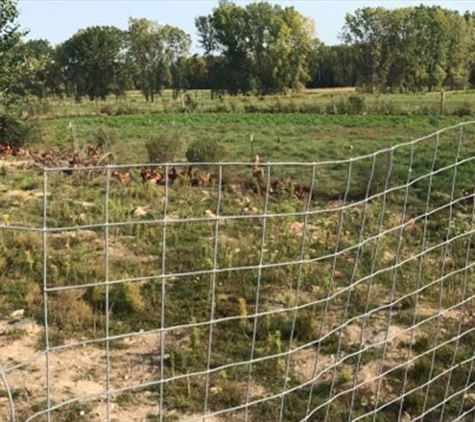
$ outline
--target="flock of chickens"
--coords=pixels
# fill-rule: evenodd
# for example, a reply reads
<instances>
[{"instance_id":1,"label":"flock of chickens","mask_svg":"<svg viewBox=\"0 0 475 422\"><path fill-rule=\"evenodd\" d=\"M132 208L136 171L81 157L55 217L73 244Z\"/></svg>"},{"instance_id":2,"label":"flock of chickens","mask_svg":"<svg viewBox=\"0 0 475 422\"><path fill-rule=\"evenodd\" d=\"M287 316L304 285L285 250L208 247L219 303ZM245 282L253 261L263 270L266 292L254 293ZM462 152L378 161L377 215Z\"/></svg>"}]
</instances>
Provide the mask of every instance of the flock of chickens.
<instances>
[{"instance_id":1,"label":"flock of chickens","mask_svg":"<svg viewBox=\"0 0 475 422\"><path fill-rule=\"evenodd\" d=\"M189 166L188 168L180 172L177 171L176 167L172 167L166 172L163 171L157 168L148 168L144 167L140 168L140 174L141 178L144 183L148 182L160 185L173 185L178 178L181 182L181 184L195 186L210 185L213 181L211 173L207 171L193 173L192 166ZM131 180L131 176L129 171L122 171L116 170L111 174L122 184L128 184Z\"/></svg>"},{"instance_id":2,"label":"flock of chickens","mask_svg":"<svg viewBox=\"0 0 475 422\"><path fill-rule=\"evenodd\" d=\"M0 142L0 156L11 156L15 157L30 156L31 154L30 150L25 149L20 147L13 147L5 143Z\"/></svg>"},{"instance_id":3,"label":"flock of chickens","mask_svg":"<svg viewBox=\"0 0 475 422\"><path fill-rule=\"evenodd\" d=\"M151 168L141 167L140 172L141 179L145 183L150 182L159 185L172 185L178 180L180 185L196 187L212 185L214 179L212 175L209 171L193 171L192 165L180 171L174 166L165 171L155 168ZM242 182L241 186L243 190L247 188L252 189L255 193L264 194L275 194L281 192L287 192L292 194L301 199L310 194L310 188L307 186L293 183L290 176L285 182L277 179L271 180L268 188L263 168L260 167L260 158L256 154L251 162L253 182ZM129 171L122 171L116 170L111 174L122 184L127 184L131 182L131 175Z\"/></svg>"},{"instance_id":4,"label":"flock of chickens","mask_svg":"<svg viewBox=\"0 0 475 422\"><path fill-rule=\"evenodd\" d=\"M267 190L267 184L265 177L264 170L261 168L259 168L260 161L260 157L257 155L255 155L251 163L253 177L257 180L258 184L258 189L259 193L266 193L268 189L270 194L272 194L285 191L296 196L297 198L302 199L306 196L310 195L311 188L307 186L299 184L295 184L289 176L285 182L277 179L270 180L269 187Z\"/></svg>"},{"instance_id":5,"label":"flock of chickens","mask_svg":"<svg viewBox=\"0 0 475 422\"><path fill-rule=\"evenodd\" d=\"M52 168L57 167L65 167L64 174L72 175L75 167L92 167L104 164L107 153L89 144L82 150L78 152L69 150L52 150L35 154L30 150L22 148L15 148L0 142L0 156L25 157L33 157L36 163ZM143 182L170 186L176 183L185 186L199 187L212 185L214 181L213 175L208 171L194 171L191 165L180 171L174 166L165 171L155 167L151 168L140 167L140 176ZM276 194L280 192L287 192L301 200L311 194L308 186L294 183L289 176L286 181L276 179L270 180L268 188L264 170L261 166L259 155L255 155L251 162L252 182L240 182L242 190L250 189L259 194ZM132 181L131 172L115 170L111 175L121 184L127 184Z\"/></svg>"}]
</instances>

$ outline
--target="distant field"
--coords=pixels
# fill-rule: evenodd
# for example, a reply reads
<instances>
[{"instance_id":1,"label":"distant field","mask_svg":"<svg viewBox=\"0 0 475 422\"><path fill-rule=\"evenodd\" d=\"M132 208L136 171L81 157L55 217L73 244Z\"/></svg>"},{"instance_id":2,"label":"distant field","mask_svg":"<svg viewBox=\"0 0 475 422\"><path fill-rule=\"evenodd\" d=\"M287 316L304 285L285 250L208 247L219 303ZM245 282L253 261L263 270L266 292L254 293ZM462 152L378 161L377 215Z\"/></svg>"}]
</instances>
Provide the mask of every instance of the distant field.
<instances>
[{"instance_id":1,"label":"distant field","mask_svg":"<svg viewBox=\"0 0 475 422\"><path fill-rule=\"evenodd\" d=\"M125 99L118 100L111 98L104 102L46 101L32 104L30 111L41 128L42 138L37 142L38 147L66 144L70 136L68 126L71 121L79 142L88 142L99 127L115 128L118 139L116 147L119 162L142 161L146 159L144 144L151 135L158 133L176 134L188 143L196 139L214 138L221 141L226 146L226 160L248 160L252 152L262 155L264 160L317 160L329 157L340 158L358 154L420 136L456 122L470 120L470 115L475 115L475 91L446 92L446 116L440 116L440 93L402 94L373 95L356 93L354 88L308 90L303 93L286 96L250 97L221 97L212 100L210 91L191 91L186 93L183 99L172 99L172 91L165 91L154 104L146 103L142 95L137 91L128 92ZM254 144L252 150L249 140L254 135Z\"/></svg>"},{"instance_id":2,"label":"distant field","mask_svg":"<svg viewBox=\"0 0 475 422\"><path fill-rule=\"evenodd\" d=\"M212 138L220 141L224 144L226 152L225 158L229 161L249 161L253 152L260 155L264 161L314 161L331 158L346 158L419 137L444 127L467 119L456 117L420 116L361 116L355 115L327 116L287 113L272 114L208 113L204 114L160 113L122 116L61 118L40 121L42 138L36 148L45 148L57 145L67 145L70 139L69 122L73 123L78 142L84 144L91 141L96 130L101 127L114 129L118 139L115 147L119 162L143 162L147 160L144 144L154 134L170 133L181 138L187 143L196 140ZM254 140L252 147L250 142L252 134Z\"/></svg>"},{"instance_id":3,"label":"distant field","mask_svg":"<svg viewBox=\"0 0 475 422\"><path fill-rule=\"evenodd\" d=\"M182 112L203 113L212 112L227 113L306 113L326 115L359 114L403 115L441 115L441 92L401 94L360 94L353 88L337 88L335 89L315 89L289 95L271 96L262 97L217 95L212 99L210 90L189 91L174 99L170 90L166 90L157 98L155 103L146 103L144 97L137 91L129 91L124 98L117 100L112 96L106 101L92 102L84 99L80 104L70 100L49 100L33 102L30 108L30 113L44 118L51 117L103 114L111 115L124 114L146 114ZM449 91L445 93L445 101L444 114L449 115L466 116L475 114L475 89L465 91Z\"/></svg>"}]
</instances>

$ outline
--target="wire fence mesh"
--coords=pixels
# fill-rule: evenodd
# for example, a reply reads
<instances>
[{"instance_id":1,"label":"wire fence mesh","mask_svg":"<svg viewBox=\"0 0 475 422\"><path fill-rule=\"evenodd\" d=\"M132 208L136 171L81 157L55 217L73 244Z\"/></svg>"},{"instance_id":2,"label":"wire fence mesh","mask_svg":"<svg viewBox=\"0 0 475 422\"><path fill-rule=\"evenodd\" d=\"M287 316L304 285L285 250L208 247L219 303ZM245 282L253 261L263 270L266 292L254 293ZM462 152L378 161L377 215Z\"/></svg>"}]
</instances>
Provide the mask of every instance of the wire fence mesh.
<instances>
[{"instance_id":1,"label":"wire fence mesh","mask_svg":"<svg viewBox=\"0 0 475 422\"><path fill-rule=\"evenodd\" d=\"M22 255L10 264L28 266L41 292L26 301L30 318L43 330L25 333L35 343L21 352L12 347L19 338L6 329L19 319L7 320L0 345L3 418L15 421L112 420L283 421L416 421L475 420L473 363L475 359L474 297L475 133L473 122L444 129L433 135L349 159L306 163L261 163L251 174L250 163L198 163L194 169L212 175L212 181L194 184L185 176L189 163L180 163L41 169L42 192L34 209L39 212L26 224L7 222L0 227L6 260L10 251L38 245L37 256ZM141 182L139 170L159 168L164 177L160 185ZM117 174L127 175L126 183Z\"/></svg>"}]
</instances>

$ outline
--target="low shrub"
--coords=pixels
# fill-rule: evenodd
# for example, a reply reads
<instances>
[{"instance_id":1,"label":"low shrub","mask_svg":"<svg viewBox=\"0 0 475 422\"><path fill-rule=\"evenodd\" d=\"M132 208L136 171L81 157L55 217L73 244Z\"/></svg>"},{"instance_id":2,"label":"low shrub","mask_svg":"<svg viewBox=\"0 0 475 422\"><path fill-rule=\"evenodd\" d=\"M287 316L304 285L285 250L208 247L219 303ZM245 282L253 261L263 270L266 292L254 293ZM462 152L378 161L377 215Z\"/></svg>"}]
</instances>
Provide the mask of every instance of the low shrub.
<instances>
[{"instance_id":1,"label":"low shrub","mask_svg":"<svg viewBox=\"0 0 475 422\"><path fill-rule=\"evenodd\" d=\"M362 95L358 95L354 94L356 95L350 95L348 98L348 104L347 106L349 114L362 114L366 112L366 100L364 96Z\"/></svg>"},{"instance_id":2,"label":"low shrub","mask_svg":"<svg viewBox=\"0 0 475 422\"><path fill-rule=\"evenodd\" d=\"M189 148L186 152L186 157L189 162L218 162L222 160L225 154L223 146L220 142L210 139L205 140L197 140L190 144Z\"/></svg>"},{"instance_id":3,"label":"low shrub","mask_svg":"<svg viewBox=\"0 0 475 422\"><path fill-rule=\"evenodd\" d=\"M471 116L473 112L471 103L467 102L466 102L455 108L451 114L461 117L467 116Z\"/></svg>"},{"instance_id":4,"label":"low shrub","mask_svg":"<svg viewBox=\"0 0 475 422\"><path fill-rule=\"evenodd\" d=\"M29 143L38 139L39 133L35 124L30 121L20 119L8 114L0 114L0 141L12 147L22 147L25 143Z\"/></svg>"},{"instance_id":5,"label":"low shrub","mask_svg":"<svg viewBox=\"0 0 475 422\"><path fill-rule=\"evenodd\" d=\"M199 102L195 99L191 93L186 93L184 97L184 101L185 109L184 111L192 112L196 110L198 108L199 104Z\"/></svg>"},{"instance_id":6,"label":"low shrub","mask_svg":"<svg viewBox=\"0 0 475 422\"><path fill-rule=\"evenodd\" d=\"M163 163L175 161L183 152L183 141L180 136L174 133L160 133L158 134L153 134L149 139L145 145L148 153L149 161L152 163Z\"/></svg>"}]
</instances>

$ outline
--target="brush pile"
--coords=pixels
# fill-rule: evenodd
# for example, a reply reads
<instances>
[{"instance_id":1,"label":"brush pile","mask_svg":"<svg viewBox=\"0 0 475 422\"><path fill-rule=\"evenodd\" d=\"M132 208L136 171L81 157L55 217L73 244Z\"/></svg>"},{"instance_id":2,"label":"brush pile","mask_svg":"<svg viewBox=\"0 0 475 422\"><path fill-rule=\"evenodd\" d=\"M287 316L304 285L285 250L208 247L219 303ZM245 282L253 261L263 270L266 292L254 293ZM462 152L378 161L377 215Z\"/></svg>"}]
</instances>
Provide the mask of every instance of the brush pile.
<instances>
[{"instance_id":1,"label":"brush pile","mask_svg":"<svg viewBox=\"0 0 475 422\"><path fill-rule=\"evenodd\" d=\"M96 147L88 143L82 150L76 151L70 148L64 148L52 149L47 151L43 151L33 155L36 163L49 168L68 167L72 170L63 170L67 174L72 174L74 168L81 167L91 167L105 165L109 163L113 157L112 153Z\"/></svg>"}]
</instances>

